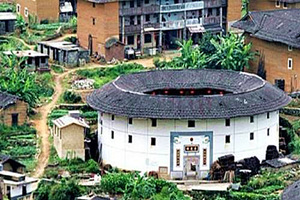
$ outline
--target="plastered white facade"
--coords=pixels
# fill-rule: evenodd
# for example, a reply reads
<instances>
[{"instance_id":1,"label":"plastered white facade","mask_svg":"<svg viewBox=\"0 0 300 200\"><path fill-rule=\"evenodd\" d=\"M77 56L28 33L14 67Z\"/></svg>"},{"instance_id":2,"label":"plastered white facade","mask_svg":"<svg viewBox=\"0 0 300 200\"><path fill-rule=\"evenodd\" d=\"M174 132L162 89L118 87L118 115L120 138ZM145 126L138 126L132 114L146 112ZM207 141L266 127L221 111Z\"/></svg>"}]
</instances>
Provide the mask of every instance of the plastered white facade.
<instances>
[{"instance_id":1,"label":"plastered white facade","mask_svg":"<svg viewBox=\"0 0 300 200\"><path fill-rule=\"evenodd\" d=\"M113 115L114 121L111 114L103 114L99 113L99 118L98 122L99 126L98 134L99 146L103 162L122 169L144 171L158 171L159 167L168 167L169 173L175 171L184 171L184 162L185 156L194 156L199 159L200 176L205 176L210 167L210 164L221 156L229 154L233 154L236 160L248 157L255 156L261 160L265 159L266 150L268 145L275 145L278 149L279 141L279 111L271 112L253 116L254 121L250 123L250 117L230 118L230 126L225 126L225 119L217 119L195 120L195 127L188 128L188 120L163 120L157 119L157 127L152 127L151 119L132 119L132 124L128 123L129 119L126 117ZM184 153L184 146L191 144L199 145L199 153ZM206 151L206 165L204 165L203 150L205 147ZM225 142L226 135L230 135L230 143ZM151 146L151 138L155 138L156 144ZM132 137L132 143L127 142L130 134ZM250 141L250 133L253 133L254 138ZM172 134L179 134L179 136L174 136L171 140ZM179 156L180 162L176 160L176 156ZM174 142L174 137L180 142ZM211 133L211 138L207 138ZM175 150L179 150L177 155Z\"/></svg>"}]
</instances>

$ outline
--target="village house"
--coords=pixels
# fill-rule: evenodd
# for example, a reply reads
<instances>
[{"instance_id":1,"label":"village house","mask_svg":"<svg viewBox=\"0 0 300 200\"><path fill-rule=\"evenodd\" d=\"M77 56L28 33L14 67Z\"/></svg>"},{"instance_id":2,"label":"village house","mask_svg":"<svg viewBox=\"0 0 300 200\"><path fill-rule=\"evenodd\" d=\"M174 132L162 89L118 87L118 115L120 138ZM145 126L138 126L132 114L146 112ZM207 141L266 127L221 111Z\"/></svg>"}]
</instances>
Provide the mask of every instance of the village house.
<instances>
[{"instance_id":1,"label":"village house","mask_svg":"<svg viewBox=\"0 0 300 200\"><path fill-rule=\"evenodd\" d=\"M27 116L28 104L21 100L17 96L9 94L5 92L0 92L0 124L4 124L8 126L15 126L24 124L27 120Z\"/></svg>"},{"instance_id":2,"label":"village house","mask_svg":"<svg viewBox=\"0 0 300 200\"><path fill-rule=\"evenodd\" d=\"M0 183L0 187L2 191L2 194L8 197L8 199L13 200L27 200L32 199L32 194L36 187L38 180L34 178L28 177L26 175L9 171L4 170L0 163L0 179L1 179Z\"/></svg>"},{"instance_id":3,"label":"village house","mask_svg":"<svg viewBox=\"0 0 300 200\"><path fill-rule=\"evenodd\" d=\"M46 41L42 42L38 42L38 51L43 54L47 54L52 61L56 62L61 65L74 67L83 65L89 62L89 56L88 51L82 48L77 45L70 42L62 41Z\"/></svg>"},{"instance_id":4,"label":"village house","mask_svg":"<svg viewBox=\"0 0 300 200\"><path fill-rule=\"evenodd\" d=\"M90 126L80 117L79 111L70 111L69 114L57 119L53 121L52 133L54 142L54 146L56 150L59 157L63 159L68 158L66 159L79 158L85 161L85 135Z\"/></svg>"},{"instance_id":5,"label":"village house","mask_svg":"<svg viewBox=\"0 0 300 200\"><path fill-rule=\"evenodd\" d=\"M23 174L27 171L25 171L26 166L19 162L11 158L10 156L6 155L0 155L0 165L2 165L3 169L3 170L17 173Z\"/></svg>"},{"instance_id":6,"label":"village house","mask_svg":"<svg viewBox=\"0 0 300 200\"><path fill-rule=\"evenodd\" d=\"M21 64L21 68L27 67L26 68L30 71L39 71L41 72L50 71L48 60L49 56L46 54L45 54L31 50L26 50L22 51L9 51L3 52L4 54L8 56L12 56L12 54L20 58L25 57L27 58L24 63Z\"/></svg>"},{"instance_id":7,"label":"village house","mask_svg":"<svg viewBox=\"0 0 300 200\"><path fill-rule=\"evenodd\" d=\"M9 12L0 12L0 35L3 35L9 33L13 33L15 30L15 22L17 17L16 14Z\"/></svg>"},{"instance_id":8,"label":"village house","mask_svg":"<svg viewBox=\"0 0 300 200\"><path fill-rule=\"evenodd\" d=\"M104 164L108 164L122 169L142 171L157 171L169 174L171 178L188 179L195 179L207 177L211 164L221 156L232 154L238 160L255 156L261 161L265 159L268 145L279 146L279 109L289 103L291 99L281 90L253 74L224 70L155 70L124 75L95 91L87 99L87 103L98 112L98 140L100 156Z\"/></svg>"},{"instance_id":9,"label":"village house","mask_svg":"<svg viewBox=\"0 0 300 200\"><path fill-rule=\"evenodd\" d=\"M231 30L230 29L233 23L242 18L242 0L228 0L227 11L227 30Z\"/></svg>"},{"instance_id":10,"label":"village house","mask_svg":"<svg viewBox=\"0 0 300 200\"><path fill-rule=\"evenodd\" d=\"M249 10L252 11L257 11L270 10L283 9L300 8L300 0L249 0Z\"/></svg>"},{"instance_id":11,"label":"village house","mask_svg":"<svg viewBox=\"0 0 300 200\"><path fill-rule=\"evenodd\" d=\"M266 74L266 80L276 85L287 92L299 91L300 87L300 77L297 76L300 74L300 28L300 9L282 9L284 10L261 11L257 11L251 12L241 20L232 25L233 27L238 28L244 31L245 39L245 43L252 43L253 52L257 52L258 54L254 60L250 62L250 66L249 72L256 73L259 71L259 64L264 67Z\"/></svg>"},{"instance_id":12,"label":"village house","mask_svg":"<svg viewBox=\"0 0 300 200\"><path fill-rule=\"evenodd\" d=\"M77 0L51 0L53 1L45 0L16 0L16 12L24 17L25 21L29 21L30 16L32 21L40 22L44 20L53 21L60 21L58 20L64 21L68 20L71 16L76 15Z\"/></svg>"},{"instance_id":13,"label":"village house","mask_svg":"<svg viewBox=\"0 0 300 200\"><path fill-rule=\"evenodd\" d=\"M196 44L204 32L209 32L219 34L226 31L226 12L227 0L184 1L180 0L163 0L159 1L153 0L112 1L98 0L93 0L89 1L83 0L78 0L78 37L80 44L84 47L89 49L91 54L96 52L104 56L105 54L105 43L109 38L114 37L118 39L125 44L125 48L138 54L149 54L154 55L158 51L177 48L176 40L192 38Z\"/></svg>"}]
</instances>

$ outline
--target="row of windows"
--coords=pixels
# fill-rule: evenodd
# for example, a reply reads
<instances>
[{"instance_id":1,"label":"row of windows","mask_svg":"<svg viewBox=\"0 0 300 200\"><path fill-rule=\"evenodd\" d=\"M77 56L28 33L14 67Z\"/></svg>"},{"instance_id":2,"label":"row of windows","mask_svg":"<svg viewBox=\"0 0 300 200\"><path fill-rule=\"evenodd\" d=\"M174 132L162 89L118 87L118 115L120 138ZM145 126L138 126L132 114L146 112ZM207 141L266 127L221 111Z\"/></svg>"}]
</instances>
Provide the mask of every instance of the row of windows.
<instances>
[{"instance_id":1,"label":"row of windows","mask_svg":"<svg viewBox=\"0 0 300 200\"><path fill-rule=\"evenodd\" d=\"M230 144L231 137L229 136L231 135L226 135L225 138L225 142L226 144ZM252 131L250 134L250 140L254 140L254 134ZM267 132L267 136L270 136L270 130L268 127Z\"/></svg>"},{"instance_id":2,"label":"row of windows","mask_svg":"<svg viewBox=\"0 0 300 200\"><path fill-rule=\"evenodd\" d=\"M151 138L151 146L156 146L156 138L152 137ZM128 143L133 143L133 139L132 135L128 135ZM111 139L114 139L115 137L114 131L111 131Z\"/></svg>"},{"instance_id":3,"label":"row of windows","mask_svg":"<svg viewBox=\"0 0 300 200\"><path fill-rule=\"evenodd\" d=\"M16 7L16 11L19 15L21 11L21 5L19 4L18 3ZM28 14L28 8L25 7L24 9L24 13L25 17L28 17L29 12Z\"/></svg>"},{"instance_id":4,"label":"row of windows","mask_svg":"<svg viewBox=\"0 0 300 200\"><path fill-rule=\"evenodd\" d=\"M152 35L150 34L144 34L144 43L151 43L152 41ZM127 36L127 45L134 45L134 37L132 34L131 36ZM137 36L137 43L141 42L140 41L140 38L139 40Z\"/></svg>"},{"instance_id":5,"label":"row of windows","mask_svg":"<svg viewBox=\"0 0 300 200\"><path fill-rule=\"evenodd\" d=\"M195 127L195 120L188 120L188 127L190 128ZM157 127L157 119L151 119L151 126L153 127ZM229 127L231 123L230 118L226 119L225 120L225 126ZM133 118L128 118L128 124L132 125L133 123ZM254 116L250 116L250 123L254 123ZM271 118L270 117L270 115L269 111L266 115L267 119ZM114 121L115 117L114 115L111 115L111 120ZM101 126L102 124L102 119L100 122Z\"/></svg>"},{"instance_id":6,"label":"row of windows","mask_svg":"<svg viewBox=\"0 0 300 200\"><path fill-rule=\"evenodd\" d=\"M281 1L280 0L276 0L275 3L275 5L278 9L281 5ZM282 2L283 6L283 8L286 8L284 9L288 8L287 2Z\"/></svg>"}]
</instances>

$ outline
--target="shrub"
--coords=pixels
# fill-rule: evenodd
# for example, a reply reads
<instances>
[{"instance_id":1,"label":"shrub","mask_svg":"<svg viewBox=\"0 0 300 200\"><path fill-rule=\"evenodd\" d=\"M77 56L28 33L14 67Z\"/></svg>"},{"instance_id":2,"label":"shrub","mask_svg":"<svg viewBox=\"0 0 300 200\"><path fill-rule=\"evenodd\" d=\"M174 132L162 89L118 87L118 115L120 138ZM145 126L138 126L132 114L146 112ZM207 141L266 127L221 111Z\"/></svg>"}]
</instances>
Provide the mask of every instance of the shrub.
<instances>
[{"instance_id":1,"label":"shrub","mask_svg":"<svg viewBox=\"0 0 300 200\"><path fill-rule=\"evenodd\" d=\"M52 70L56 73L63 73L64 71L64 70L61 66L53 64L51 67Z\"/></svg>"},{"instance_id":2,"label":"shrub","mask_svg":"<svg viewBox=\"0 0 300 200\"><path fill-rule=\"evenodd\" d=\"M133 178L131 174L121 173L111 173L102 177L101 182L101 186L104 192L107 192L113 194L123 193L125 191L126 187L126 185L133 181Z\"/></svg>"},{"instance_id":3,"label":"shrub","mask_svg":"<svg viewBox=\"0 0 300 200\"><path fill-rule=\"evenodd\" d=\"M68 103L79 103L81 100L81 96L73 92L69 91L65 91L63 95L63 100Z\"/></svg>"}]
</instances>

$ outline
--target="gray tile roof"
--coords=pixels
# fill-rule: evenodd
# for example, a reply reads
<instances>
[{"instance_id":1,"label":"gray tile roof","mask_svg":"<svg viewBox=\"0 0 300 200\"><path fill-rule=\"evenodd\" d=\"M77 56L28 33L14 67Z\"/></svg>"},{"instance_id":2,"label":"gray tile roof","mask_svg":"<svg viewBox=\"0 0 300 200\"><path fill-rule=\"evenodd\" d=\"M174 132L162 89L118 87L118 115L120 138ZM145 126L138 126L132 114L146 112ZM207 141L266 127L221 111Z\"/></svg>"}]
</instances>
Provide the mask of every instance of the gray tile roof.
<instances>
[{"instance_id":1,"label":"gray tile roof","mask_svg":"<svg viewBox=\"0 0 300 200\"><path fill-rule=\"evenodd\" d=\"M300 194L299 190L300 186L300 180L299 180L295 182L291 185L287 187L284 191L282 195L282 200L299 200L300 198Z\"/></svg>"},{"instance_id":2,"label":"gray tile roof","mask_svg":"<svg viewBox=\"0 0 300 200\"><path fill-rule=\"evenodd\" d=\"M87 99L88 104L95 109L105 113L108 113L136 118L186 119L225 118L254 115L276 110L289 103L291 99L284 92L255 75L246 73L223 70L209 70L162 70L136 73L128 75L121 76L114 81L93 92ZM183 96L153 95L144 93L159 89L169 89L187 89L192 88L194 89L207 88L224 90L233 93L222 95L208 95L202 96L198 95L190 96Z\"/></svg>"},{"instance_id":3,"label":"gray tile roof","mask_svg":"<svg viewBox=\"0 0 300 200\"><path fill-rule=\"evenodd\" d=\"M234 26L232 27L244 30L246 32L251 34L251 36L264 40L272 42L277 42L292 46L296 48L300 48L300 9L286 9L282 10L260 11L251 12L246 16L232 25Z\"/></svg>"},{"instance_id":4,"label":"gray tile roof","mask_svg":"<svg viewBox=\"0 0 300 200\"><path fill-rule=\"evenodd\" d=\"M15 104L16 102L19 98L16 96L9 94L5 92L1 92L0 90L0 109L3 108L4 108L12 104Z\"/></svg>"}]
</instances>

